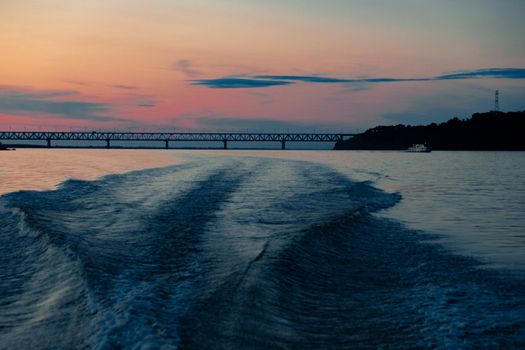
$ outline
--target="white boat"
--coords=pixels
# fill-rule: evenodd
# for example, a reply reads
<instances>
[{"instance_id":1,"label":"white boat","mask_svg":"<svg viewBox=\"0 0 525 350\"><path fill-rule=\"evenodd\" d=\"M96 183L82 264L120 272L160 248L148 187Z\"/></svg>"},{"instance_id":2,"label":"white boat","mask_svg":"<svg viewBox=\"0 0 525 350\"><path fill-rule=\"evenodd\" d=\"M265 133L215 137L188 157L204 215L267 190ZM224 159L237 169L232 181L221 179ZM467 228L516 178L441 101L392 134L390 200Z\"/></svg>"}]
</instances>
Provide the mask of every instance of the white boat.
<instances>
[{"instance_id":1,"label":"white boat","mask_svg":"<svg viewBox=\"0 0 525 350\"><path fill-rule=\"evenodd\" d=\"M432 151L432 148L429 146L425 144L414 144L405 151L409 152L428 153Z\"/></svg>"}]
</instances>

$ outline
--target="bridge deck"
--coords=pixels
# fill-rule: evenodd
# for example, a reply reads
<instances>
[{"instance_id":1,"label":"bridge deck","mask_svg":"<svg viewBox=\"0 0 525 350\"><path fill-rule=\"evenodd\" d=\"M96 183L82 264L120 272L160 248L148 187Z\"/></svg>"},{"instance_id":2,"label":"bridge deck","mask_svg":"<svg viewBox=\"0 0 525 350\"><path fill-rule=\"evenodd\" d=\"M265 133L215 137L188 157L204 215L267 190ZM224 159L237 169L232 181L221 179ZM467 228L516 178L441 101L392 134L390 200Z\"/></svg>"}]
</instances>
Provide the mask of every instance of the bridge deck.
<instances>
[{"instance_id":1,"label":"bridge deck","mask_svg":"<svg viewBox=\"0 0 525 350\"><path fill-rule=\"evenodd\" d=\"M162 141L166 143L166 148L168 148L168 141L175 141L214 142L223 142L226 149L227 147L227 142L281 142L283 150L286 142L335 142L354 135L355 134L331 133L250 133L234 132L230 133L194 132L104 132L97 131L87 132L77 132L73 131L69 132L33 131L0 131L0 140L39 140L47 142L49 148L52 140L82 141L106 141L108 149L111 141Z\"/></svg>"}]
</instances>

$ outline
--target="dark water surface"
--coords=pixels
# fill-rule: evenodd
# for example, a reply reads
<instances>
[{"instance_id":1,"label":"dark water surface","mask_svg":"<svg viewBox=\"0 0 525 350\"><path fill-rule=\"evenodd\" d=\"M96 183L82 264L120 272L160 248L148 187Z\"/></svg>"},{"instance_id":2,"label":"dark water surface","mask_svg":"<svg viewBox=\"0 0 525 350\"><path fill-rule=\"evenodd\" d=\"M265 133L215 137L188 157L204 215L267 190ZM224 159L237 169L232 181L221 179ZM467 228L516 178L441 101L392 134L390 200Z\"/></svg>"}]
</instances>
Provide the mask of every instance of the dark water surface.
<instances>
[{"instance_id":1,"label":"dark water surface","mask_svg":"<svg viewBox=\"0 0 525 350\"><path fill-rule=\"evenodd\" d=\"M350 179L343 163L338 166L271 158L200 154L179 165L107 176L95 181L67 180L55 191L17 191L0 197L0 349L36 348L231 349L459 348L525 348L525 281L522 274L505 268L486 268L479 259L456 253L439 244L441 237L406 226L392 217L399 206L410 212L414 194L407 194L409 204L404 204L404 192L377 189L392 180L367 181L373 171L364 169L365 177ZM377 173L395 178L396 169Z\"/></svg>"}]
</instances>

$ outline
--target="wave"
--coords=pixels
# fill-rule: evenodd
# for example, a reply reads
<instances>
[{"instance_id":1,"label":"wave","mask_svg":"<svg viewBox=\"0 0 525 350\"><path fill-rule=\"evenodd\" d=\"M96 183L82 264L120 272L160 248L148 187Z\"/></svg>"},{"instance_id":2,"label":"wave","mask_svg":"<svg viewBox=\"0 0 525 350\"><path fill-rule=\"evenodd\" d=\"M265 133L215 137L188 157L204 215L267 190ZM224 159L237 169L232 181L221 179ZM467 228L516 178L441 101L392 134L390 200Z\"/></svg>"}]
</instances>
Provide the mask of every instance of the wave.
<instances>
[{"instance_id":1,"label":"wave","mask_svg":"<svg viewBox=\"0 0 525 350\"><path fill-rule=\"evenodd\" d=\"M107 176L96 181L67 180L56 191L21 191L0 197L0 245L5 253L0 254L0 348L170 348L196 349L267 348L336 349L382 347L405 348L409 347L468 348L516 347L525 345L525 302L523 281L494 271L481 270L476 260L447 253L424 234L406 229L402 224L373 216L374 212L392 206L400 200L399 194L389 194L374 188L368 182L355 182L326 167L310 163L245 157L240 158L203 156L177 166Z\"/></svg>"}]
</instances>

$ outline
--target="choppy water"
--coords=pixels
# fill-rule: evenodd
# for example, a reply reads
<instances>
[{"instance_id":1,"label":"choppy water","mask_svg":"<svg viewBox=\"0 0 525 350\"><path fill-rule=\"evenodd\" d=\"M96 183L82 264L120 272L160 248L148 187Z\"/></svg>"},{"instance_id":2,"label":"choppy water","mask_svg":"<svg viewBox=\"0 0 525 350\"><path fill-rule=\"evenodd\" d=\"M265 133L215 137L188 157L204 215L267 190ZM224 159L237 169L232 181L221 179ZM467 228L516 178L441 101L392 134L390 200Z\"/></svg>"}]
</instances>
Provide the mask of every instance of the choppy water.
<instances>
[{"instance_id":1,"label":"choppy water","mask_svg":"<svg viewBox=\"0 0 525 350\"><path fill-rule=\"evenodd\" d=\"M67 180L55 191L17 191L0 197L0 348L180 348L184 349L291 348L295 349L402 348L525 348L525 281L521 274L509 274L508 269L485 269L479 259L460 255L441 245L437 236L410 228L393 217L398 206L409 210L415 195L377 189L385 184L349 177L340 161L335 165L278 159L272 158L191 154L191 160L173 166L108 176L95 181ZM396 170L389 169L375 175L393 177L395 182ZM372 170L359 167L356 159L353 169L374 176ZM303 153L282 156L301 158Z\"/></svg>"}]
</instances>

